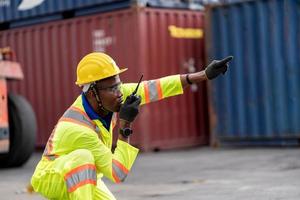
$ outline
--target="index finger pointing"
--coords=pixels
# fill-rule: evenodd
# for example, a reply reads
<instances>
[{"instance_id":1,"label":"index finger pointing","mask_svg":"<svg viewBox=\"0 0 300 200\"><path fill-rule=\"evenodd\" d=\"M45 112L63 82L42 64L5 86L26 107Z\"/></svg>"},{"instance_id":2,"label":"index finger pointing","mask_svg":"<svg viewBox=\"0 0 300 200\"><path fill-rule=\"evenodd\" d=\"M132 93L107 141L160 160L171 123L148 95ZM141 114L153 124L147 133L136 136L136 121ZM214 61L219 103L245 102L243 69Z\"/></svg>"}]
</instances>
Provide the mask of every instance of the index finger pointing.
<instances>
[{"instance_id":1,"label":"index finger pointing","mask_svg":"<svg viewBox=\"0 0 300 200\"><path fill-rule=\"evenodd\" d=\"M220 61L219 62L223 64L225 64L233 59L233 56L229 56L225 58Z\"/></svg>"}]
</instances>

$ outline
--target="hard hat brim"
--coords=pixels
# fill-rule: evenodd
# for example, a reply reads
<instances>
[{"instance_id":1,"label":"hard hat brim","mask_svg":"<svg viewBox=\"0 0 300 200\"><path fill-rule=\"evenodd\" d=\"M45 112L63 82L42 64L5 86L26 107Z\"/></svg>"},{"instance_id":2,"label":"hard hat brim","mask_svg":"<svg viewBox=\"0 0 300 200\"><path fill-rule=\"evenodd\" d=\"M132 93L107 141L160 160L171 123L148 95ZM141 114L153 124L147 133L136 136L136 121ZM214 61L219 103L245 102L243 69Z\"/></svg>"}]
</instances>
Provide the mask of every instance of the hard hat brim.
<instances>
[{"instance_id":1,"label":"hard hat brim","mask_svg":"<svg viewBox=\"0 0 300 200\"><path fill-rule=\"evenodd\" d=\"M120 69L119 73L117 74L120 74L128 70L128 68L123 68L125 69Z\"/></svg>"},{"instance_id":2,"label":"hard hat brim","mask_svg":"<svg viewBox=\"0 0 300 200\"><path fill-rule=\"evenodd\" d=\"M89 82L84 82L76 81L75 84L79 86L90 83L96 81L105 79L111 77L118 75L128 70L128 68L123 68L125 69L120 69L117 73L110 75L112 76L103 77L100 79Z\"/></svg>"}]
</instances>

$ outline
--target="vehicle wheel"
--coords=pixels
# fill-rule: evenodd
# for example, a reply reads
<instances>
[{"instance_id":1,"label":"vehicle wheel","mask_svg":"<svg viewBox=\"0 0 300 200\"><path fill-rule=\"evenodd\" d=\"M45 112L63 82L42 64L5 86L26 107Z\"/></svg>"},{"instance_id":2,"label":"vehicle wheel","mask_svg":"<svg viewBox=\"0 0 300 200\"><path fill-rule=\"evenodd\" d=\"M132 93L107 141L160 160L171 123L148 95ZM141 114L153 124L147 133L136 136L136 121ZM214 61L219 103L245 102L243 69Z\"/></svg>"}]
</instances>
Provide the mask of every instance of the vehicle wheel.
<instances>
[{"instance_id":1,"label":"vehicle wheel","mask_svg":"<svg viewBox=\"0 0 300 200\"><path fill-rule=\"evenodd\" d=\"M26 162L29 158L33 152L35 147L36 133L36 120L34 112L31 106L27 100L23 97L19 95L13 94L8 94L8 104L9 126L9 137L10 141L9 152L5 154L0 154L0 167L15 167L20 166Z\"/></svg>"}]
</instances>

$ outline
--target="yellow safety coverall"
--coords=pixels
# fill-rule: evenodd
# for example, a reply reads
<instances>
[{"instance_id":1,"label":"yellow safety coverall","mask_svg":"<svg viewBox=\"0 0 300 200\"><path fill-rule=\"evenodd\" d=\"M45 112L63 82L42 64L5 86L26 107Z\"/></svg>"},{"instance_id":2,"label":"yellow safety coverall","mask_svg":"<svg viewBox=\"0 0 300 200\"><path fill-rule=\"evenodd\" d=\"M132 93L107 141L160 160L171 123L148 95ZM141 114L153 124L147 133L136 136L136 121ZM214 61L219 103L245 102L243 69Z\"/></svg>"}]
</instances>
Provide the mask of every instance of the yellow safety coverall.
<instances>
[{"instance_id":1,"label":"yellow safety coverall","mask_svg":"<svg viewBox=\"0 0 300 200\"><path fill-rule=\"evenodd\" d=\"M31 185L35 191L50 199L73 199L88 200L92 199L111 200L116 199L102 181L101 177L105 176L112 181L117 183L124 181L134 162L138 153L138 149L123 141L118 140L114 154L111 150L112 144L112 133L116 120L115 113L112 119L109 131L104 127L100 120L91 120L88 116L82 104L81 94L60 119L54 129L48 141L43 155L35 170L31 180ZM142 99L141 105L172 96L184 93L183 92L179 74L149 81L143 81L137 93ZM121 90L123 94L123 100L134 91L137 84L133 83L129 83L121 85Z\"/></svg>"}]
</instances>

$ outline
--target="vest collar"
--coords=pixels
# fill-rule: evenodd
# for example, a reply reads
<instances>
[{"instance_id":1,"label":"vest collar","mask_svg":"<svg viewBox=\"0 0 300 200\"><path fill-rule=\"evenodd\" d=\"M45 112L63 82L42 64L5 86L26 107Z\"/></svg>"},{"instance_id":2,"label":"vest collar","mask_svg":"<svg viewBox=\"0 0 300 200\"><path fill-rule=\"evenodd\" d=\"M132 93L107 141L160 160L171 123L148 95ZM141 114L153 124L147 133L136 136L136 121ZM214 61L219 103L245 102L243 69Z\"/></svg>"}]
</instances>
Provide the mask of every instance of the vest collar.
<instances>
[{"instance_id":1,"label":"vest collar","mask_svg":"<svg viewBox=\"0 0 300 200\"><path fill-rule=\"evenodd\" d=\"M83 93L81 94L82 98L82 104L85 111L91 120L100 120L106 129L109 130L110 123L113 113L111 112L106 116L103 118L98 115L93 109L91 105L89 103L87 99Z\"/></svg>"}]
</instances>

